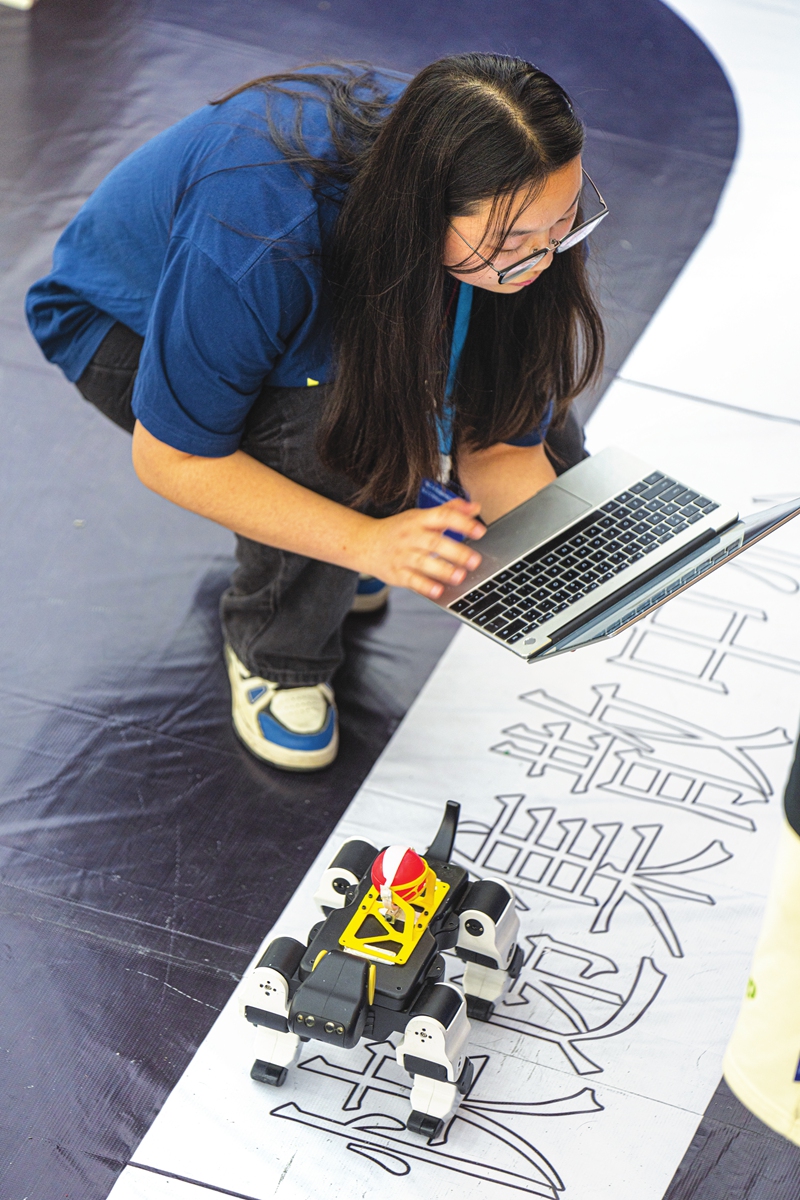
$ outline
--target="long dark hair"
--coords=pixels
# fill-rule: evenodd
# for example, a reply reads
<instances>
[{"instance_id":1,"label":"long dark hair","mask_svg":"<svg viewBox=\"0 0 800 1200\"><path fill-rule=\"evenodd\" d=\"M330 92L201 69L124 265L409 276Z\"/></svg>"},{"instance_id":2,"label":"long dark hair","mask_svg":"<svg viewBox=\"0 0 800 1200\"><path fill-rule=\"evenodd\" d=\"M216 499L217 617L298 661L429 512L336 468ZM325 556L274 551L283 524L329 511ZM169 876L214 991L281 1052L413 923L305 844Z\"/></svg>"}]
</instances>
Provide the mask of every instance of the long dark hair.
<instances>
[{"instance_id":1,"label":"long dark hair","mask_svg":"<svg viewBox=\"0 0 800 1200\"><path fill-rule=\"evenodd\" d=\"M315 188L346 189L325 268L333 299L335 376L320 436L321 458L359 484L359 501L398 506L412 502L423 476L439 474L436 417L444 411L449 349L447 310L454 284L441 262L449 219L472 213L480 202L492 198L492 246L482 252L487 258L501 244L521 209L543 188L549 176L581 154L585 133L566 92L545 73L518 58L478 53L450 56L430 64L415 76L391 110L370 68L334 66L269 77L247 84L283 91L302 83L294 128L269 130L284 158L311 174ZM472 314L454 394L454 443L479 449L530 433L552 402L557 425L573 398L596 379L602 364L603 329L587 283L583 244L556 256L534 286L509 297L475 287ZM314 158L302 140L303 106L315 95L326 103L335 157Z\"/></svg>"}]
</instances>

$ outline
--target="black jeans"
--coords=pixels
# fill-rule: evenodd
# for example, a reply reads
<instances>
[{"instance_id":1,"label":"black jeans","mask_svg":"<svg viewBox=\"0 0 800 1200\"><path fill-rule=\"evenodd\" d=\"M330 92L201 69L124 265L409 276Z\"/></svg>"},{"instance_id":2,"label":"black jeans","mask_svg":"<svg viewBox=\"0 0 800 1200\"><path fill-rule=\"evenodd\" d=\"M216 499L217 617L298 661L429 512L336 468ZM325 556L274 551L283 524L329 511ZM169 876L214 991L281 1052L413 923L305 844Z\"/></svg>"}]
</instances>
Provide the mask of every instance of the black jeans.
<instances>
[{"instance_id":1,"label":"black jeans","mask_svg":"<svg viewBox=\"0 0 800 1200\"><path fill-rule=\"evenodd\" d=\"M353 572L236 535L237 568L221 600L220 612L225 639L249 671L289 687L328 681L342 661L341 627L352 603L358 576ZM316 435L328 388L324 385L308 388L263 388L248 417L240 449L303 486L340 503L350 505L356 488L347 478L322 466L316 451ZM82 395L113 421L131 433L134 426L131 399L143 339L119 322L109 331L77 385ZM561 473L585 457L582 429L572 412L563 428L548 435L548 447L555 470Z\"/></svg>"}]
</instances>

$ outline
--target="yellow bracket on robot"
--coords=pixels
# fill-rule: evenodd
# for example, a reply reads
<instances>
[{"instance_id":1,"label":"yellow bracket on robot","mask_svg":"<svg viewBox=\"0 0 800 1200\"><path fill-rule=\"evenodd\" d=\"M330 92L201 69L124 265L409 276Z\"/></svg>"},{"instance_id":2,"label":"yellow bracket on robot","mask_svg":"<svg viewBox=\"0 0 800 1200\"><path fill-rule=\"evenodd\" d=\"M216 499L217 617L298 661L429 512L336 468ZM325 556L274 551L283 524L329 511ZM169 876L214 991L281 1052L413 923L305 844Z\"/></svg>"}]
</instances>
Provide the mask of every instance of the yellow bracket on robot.
<instances>
[{"instance_id":1,"label":"yellow bracket on robot","mask_svg":"<svg viewBox=\"0 0 800 1200\"><path fill-rule=\"evenodd\" d=\"M342 949L365 955L393 965L403 965L408 959L435 915L450 888L449 884L438 879L431 868L427 868L423 891L413 904L393 893L393 900L400 913L392 919L384 914L384 905L378 890L372 886L339 939ZM379 932L375 930L375 920L380 928Z\"/></svg>"}]
</instances>

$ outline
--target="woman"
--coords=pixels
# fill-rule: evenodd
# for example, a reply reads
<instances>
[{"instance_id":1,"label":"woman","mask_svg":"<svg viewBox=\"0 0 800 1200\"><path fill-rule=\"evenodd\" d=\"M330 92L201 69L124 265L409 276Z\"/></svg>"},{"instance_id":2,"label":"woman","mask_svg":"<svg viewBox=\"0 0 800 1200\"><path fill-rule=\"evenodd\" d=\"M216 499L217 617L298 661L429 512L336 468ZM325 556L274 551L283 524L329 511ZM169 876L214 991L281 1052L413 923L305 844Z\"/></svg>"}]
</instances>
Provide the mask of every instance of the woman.
<instances>
[{"instance_id":1,"label":"woman","mask_svg":"<svg viewBox=\"0 0 800 1200\"><path fill-rule=\"evenodd\" d=\"M576 424L565 426L570 400L596 377L602 357L602 328L585 279L583 246L568 249L578 218L605 215L582 171L583 130L563 89L529 63L503 56L471 54L445 58L426 67L410 82L391 72L333 65L255 80L156 137L116 168L67 227L55 250L53 272L30 290L27 311L38 343L92 403L133 434L133 467L148 488L237 532L238 567L221 603L235 729L247 747L263 760L288 769L313 770L332 762L339 742L330 678L341 660L340 630L360 577L438 597L480 563L478 551L444 535L447 529L475 540L489 523L550 483L555 471L543 444L547 431L553 462L571 466L584 453ZM425 477L448 482L461 496L434 509L414 506Z\"/></svg>"}]
</instances>

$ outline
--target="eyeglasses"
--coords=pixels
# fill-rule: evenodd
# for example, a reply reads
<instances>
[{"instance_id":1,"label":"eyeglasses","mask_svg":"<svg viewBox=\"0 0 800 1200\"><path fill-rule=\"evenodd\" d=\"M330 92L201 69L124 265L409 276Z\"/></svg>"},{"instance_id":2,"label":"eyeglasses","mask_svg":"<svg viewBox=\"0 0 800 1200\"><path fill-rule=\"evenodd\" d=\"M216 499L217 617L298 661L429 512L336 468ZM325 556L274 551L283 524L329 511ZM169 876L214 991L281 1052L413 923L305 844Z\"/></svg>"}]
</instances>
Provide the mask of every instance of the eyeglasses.
<instances>
[{"instance_id":1,"label":"eyeglasses","mask_svg":"<svg viewBox=\"0 0 800 1200\"><path fill-rule=\"evenodd\" d=\"M510 282L525 274L533 267L544 259L548 253L561 253L571 248L589 236L599 224L608 215L609 210L599 191L585 169L582 173L593 189L601 206L601 211L572 229L561 239L551 239L550 244L547 248L540 249L501 270L497 269L492 262L486 259L473 247L466 240L460 232L451 225L458 236L481 261L484 265L493 270L498 276L498 284Z\"/></svg>"}]
</instances>

